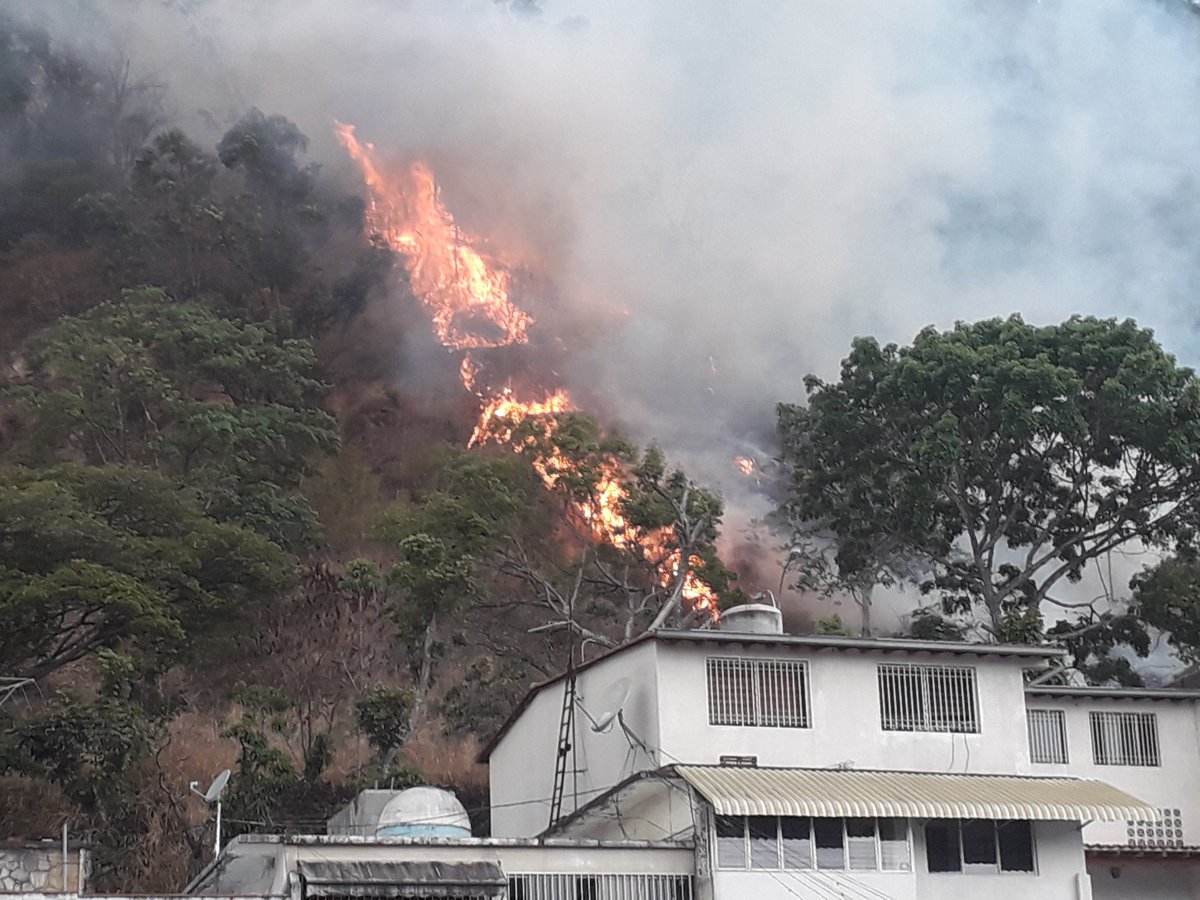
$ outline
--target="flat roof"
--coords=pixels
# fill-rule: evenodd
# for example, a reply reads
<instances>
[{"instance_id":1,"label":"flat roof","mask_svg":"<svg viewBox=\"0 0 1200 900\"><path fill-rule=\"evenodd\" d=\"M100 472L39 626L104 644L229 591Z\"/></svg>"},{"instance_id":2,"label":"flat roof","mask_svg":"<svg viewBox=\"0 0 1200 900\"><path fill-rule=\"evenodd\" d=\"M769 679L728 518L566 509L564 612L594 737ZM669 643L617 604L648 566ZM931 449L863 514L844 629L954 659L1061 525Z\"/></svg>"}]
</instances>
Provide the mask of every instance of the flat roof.
<instances>
[{"instance_id":1,"label":"flat roof","mask_svg":"<svg viewBox=\"0 0 1200 900\"><path fill-rule=\"evenodd\" d=\"M1010 658L1023 658L1038 662L1063 656L1065 651L1057 647L1038 645L995 644L922 640L903 638L870 638L824 635L756 634L729 631L697 630L661 630L647 633L576 666L577 673L641 644L651 641L669 643L791 647L818 650L913 654L924 653ZM567 673L563 672L530 688L495 734L489 739L476 757L476 762L485 763L518 718L541 691L563 680Z\"/></svg>"},{"instance_id":2,"label":"flat roof","mask_svg":"<svg viewBox=\"0 0 1200 900\"><path fill-rule=\"evenodd\" d=\"M1072 698L1094 698L1160 700L1180 702L1200 700L1200 690L1193 690L1173 688L1149 688L1127 687L1040 685L1026 686L1026 695L1033 696Z\"/></svg>"},{"instance_id":3,"label":"flat roof","mask_svg":"<svg viewBox=\"0 0 1200 900\"><path fill-rule=\"evenodd\" d=\"M949 642L903 638L870 638L823 635L755 634L716 630L674 630L656 632L649 636L664 641L734 643L751 645L794 646L821 649L892 653L931 653L980 656L1029 657L1043 659L1063 656L1065 651L1057 647L1038 645L993 644L964 642Z\"/></svg>"}]
</instances>

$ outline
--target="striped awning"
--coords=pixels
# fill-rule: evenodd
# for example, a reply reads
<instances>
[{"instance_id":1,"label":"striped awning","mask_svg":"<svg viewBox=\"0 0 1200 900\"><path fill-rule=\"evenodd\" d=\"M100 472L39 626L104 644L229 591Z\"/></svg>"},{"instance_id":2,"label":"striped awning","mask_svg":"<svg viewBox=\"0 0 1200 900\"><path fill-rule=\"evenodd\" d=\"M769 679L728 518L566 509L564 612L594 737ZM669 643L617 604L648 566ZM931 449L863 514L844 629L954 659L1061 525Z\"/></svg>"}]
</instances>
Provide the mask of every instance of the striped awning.
<instances>
[{"instance_id":1,"label":"striped awning","mask_svg":"<svg viewBox=\"0 0 1200 900\"><path fill-rule=\"evenodd\" d=\"M1159 818L1157 809L1105 783L1092 779L816 769L678 765L674 770L710 802L718 814L837 817L954 818L958 819L1104 821Z\"/></svg>"}]
</instances>

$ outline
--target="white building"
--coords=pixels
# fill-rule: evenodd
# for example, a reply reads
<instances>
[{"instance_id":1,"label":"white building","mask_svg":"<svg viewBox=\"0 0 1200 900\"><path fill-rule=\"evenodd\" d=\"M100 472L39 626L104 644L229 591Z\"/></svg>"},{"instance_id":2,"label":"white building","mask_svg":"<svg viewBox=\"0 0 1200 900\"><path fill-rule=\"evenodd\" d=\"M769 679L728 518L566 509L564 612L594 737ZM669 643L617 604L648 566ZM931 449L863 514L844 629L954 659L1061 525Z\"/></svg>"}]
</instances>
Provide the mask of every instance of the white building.
<instances>
[{"instance_id":1,"label":"white building","mask_svg":"<svg viewBox=\"0 0 1200 900\"><path fill-rule=\"evenodd\" d=\"M1029 674L1047 672L1058 651L1051 648L763 633L749 610L729 613L721 631L654 632L532 689L482 754L490 768L492 837L469 837L461 809L417 815L422 802L369 791L330 822L328 835L238 837L190 888L192 893L308 898L357 896L507 898L523 900L787 900L795 898L1014 898L1200 898L1200 747L1199 692L1026 687Z\"/></svg>"},{"instance_id":2,"label":"white building","mask_svg":"<svg viewBox=\"0 0 1200 900\"><path fill-rule=\"evenodd\" d=\"M735 632L719 631L658 632L581 666L574 679L580 715L568 744L562 820L548 832L566 676L535 688L483 753L490 766L493 835L687 841L696 849L697 897L953 897L968 889L977 897L1200 897L1189 847L1200 842L1200 818L1200 753L1195 692L1025 688L1026 672L1043 671L1060 652L1051 648ZM606 726L615 701L621 713Z\"/></svg>"}]
</instances>

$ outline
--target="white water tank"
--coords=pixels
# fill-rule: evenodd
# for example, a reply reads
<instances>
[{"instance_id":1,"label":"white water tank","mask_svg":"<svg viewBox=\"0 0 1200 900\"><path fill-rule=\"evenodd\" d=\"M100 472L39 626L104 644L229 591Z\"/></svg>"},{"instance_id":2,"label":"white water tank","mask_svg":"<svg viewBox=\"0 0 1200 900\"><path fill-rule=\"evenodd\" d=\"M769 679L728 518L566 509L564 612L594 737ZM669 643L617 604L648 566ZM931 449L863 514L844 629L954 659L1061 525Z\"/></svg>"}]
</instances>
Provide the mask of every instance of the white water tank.
<instances>
[{"instance_id":1,"label":"white water tank","mask_svg":"<svg viewBox=\"0 0 1200 900\"><path fill-rule=\"evenodd\" d=\"M471 837L471 829L469 817L462 803L449 791L427 786L418 786L401 791L386 804L380 814L375 833L379 837Z\"/></svg>"},{"instance_id":2,"label":"white water tank","mask_svg":"<svg viewBox=\"0 0 1200 900\"><path fill-rule=\"evenodd\" d=\"M781 610L772 605L755 603L746 603L722 611L720 625L722 631L747 634L778 635L783 634L783 622Z\"/></svg>"}]
</instances>

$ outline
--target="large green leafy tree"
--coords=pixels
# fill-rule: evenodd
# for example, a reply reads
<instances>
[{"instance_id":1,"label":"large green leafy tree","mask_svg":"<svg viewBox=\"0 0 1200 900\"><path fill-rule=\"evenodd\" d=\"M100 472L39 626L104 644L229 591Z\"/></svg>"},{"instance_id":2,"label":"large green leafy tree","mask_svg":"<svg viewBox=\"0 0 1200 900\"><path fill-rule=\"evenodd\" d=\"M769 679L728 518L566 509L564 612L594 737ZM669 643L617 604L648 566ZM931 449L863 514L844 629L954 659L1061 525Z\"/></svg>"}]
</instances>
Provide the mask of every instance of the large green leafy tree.
<instances>
[{"instance_id":1,"label":"large green leafy tree","mask_svg":"<svg viewBox=\"0 0 1200 900\"><path fill-rule=\"evenodd\" d=\"M272 543L243 527L215 522L205 515L193 494L165 476L137 468L64 466L42 470L0 469L0 672L37 678L107 649L127 651L147 670L161 669L183 652L197 652L232 633L250 610L277 595L291 577L290 559Z\"/></svg>"},{"instance_id":2,"label":"large green leafy tree","mask_svg":"<svg viewBox=\"0 0 1200 900\"><path fill-rule=\"evenodd\" d=\"M872 338L856 339L835 383L807 378L808 405L782 404L778 410L783 457L792 477L780 512L797 534L796 548L824 540L834 550L816 563L833 582L852 587L898 576L917 579L953 613L981 611L985 628L996 639L1036 640L1047 622L1064 615L1052 629L1064 640L1094 639L1113 627L1113 616L1063 595L1064 584L1079 580L1089 564L1122 547L1192 545L1200 485L1200 381L1159 346L1152 333L1130 322L1076 316L1058 325L1035 327L1015 316L920 333L910 347L881 346ZM1145 636L1117 635L1141 643Z\"/></svg>"},{"instance_id":3,"label":"large green leafy tree","mask_svg":"<svg viewBox=\"0 0 1200 900\"><path fill-rule=\"evenodd\" d=\"M222 318L200 304L175 302L155 288L124 292L121 300L60 321L32 344L29 361L33 371L21 397L36 414L23 450L26 459L41 459L48 450L67 450L95 464L139 464L182 477L202 495L207 512L215 518L248 526L286 547L298 547L313 538L317 518L298 490L313 457L334 451L338 443L335 419L316 406L325 388L317 378L315 353L307 342L283 339L268 328Z\"/></svg>"}]
</instances>

